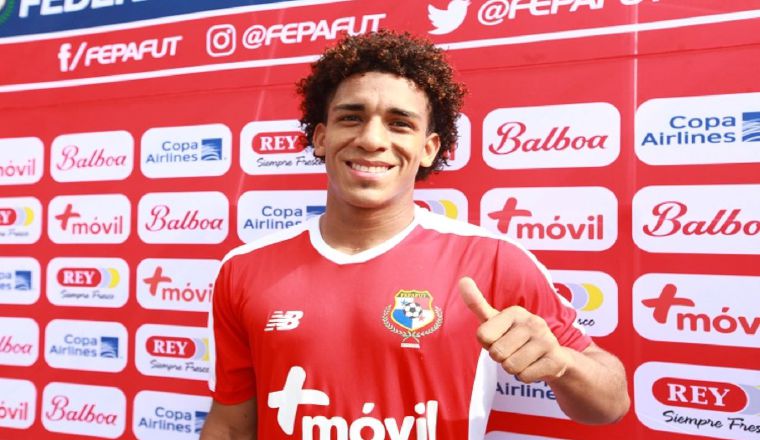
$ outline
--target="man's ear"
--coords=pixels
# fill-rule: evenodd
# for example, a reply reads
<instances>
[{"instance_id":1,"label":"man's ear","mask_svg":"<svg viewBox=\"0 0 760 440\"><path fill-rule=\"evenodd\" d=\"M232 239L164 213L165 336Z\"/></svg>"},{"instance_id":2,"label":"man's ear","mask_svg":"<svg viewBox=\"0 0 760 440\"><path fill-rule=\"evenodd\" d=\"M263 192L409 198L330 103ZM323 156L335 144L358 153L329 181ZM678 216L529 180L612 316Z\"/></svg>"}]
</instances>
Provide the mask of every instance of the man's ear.
<instances>
[{"instance_id":1,"label":"man's ear","mask_svg":"<svg viewBox=\"0 0 760 440\"><path fill-rule=\"evenodd\" d=\"M325 147L324 143L325 137L325 125L322 123L320 123L315 126L313 135L312 140L313 141L314 153L316 156L325 157Z\"/></svg>"},{"instance_id":2,"label":"man's ear","mask_svg":"<svg viewBox=\"0 0 760 440\"><path fill-rule=\"evenodd\" d=\"M430 167L433 163L439 150L441 145L440 140L440 136L436 133L432 133L428 135L425 143L422 157L420 163L421 167Z\"/></svg>"}]
</instances>

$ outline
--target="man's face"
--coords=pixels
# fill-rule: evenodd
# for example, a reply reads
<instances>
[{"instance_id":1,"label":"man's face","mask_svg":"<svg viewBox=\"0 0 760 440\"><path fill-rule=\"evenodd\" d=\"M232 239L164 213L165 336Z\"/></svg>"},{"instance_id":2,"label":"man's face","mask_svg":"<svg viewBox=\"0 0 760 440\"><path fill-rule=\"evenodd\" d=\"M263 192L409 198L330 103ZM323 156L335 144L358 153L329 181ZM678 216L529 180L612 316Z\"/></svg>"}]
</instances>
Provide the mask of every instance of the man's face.
<instances>
[{"instance_id":1,"label":"man's face","mask_svg":"<svg viewBox=\"0 0 760 440\"><path fill-rule=\"evenodd\" d=\"M350 77L339 85L332 100L328 105L327 122L316 127L313 139L316 155L324 156L330 183L330 192L333 200L360 208L381 208L389 205L411 203L415 177L419 167L431 165L440 146L440 140L436 133L428 134L429 107L426 95L411 81L388 73L368 72Z\"/></svg>"}]
</instances>

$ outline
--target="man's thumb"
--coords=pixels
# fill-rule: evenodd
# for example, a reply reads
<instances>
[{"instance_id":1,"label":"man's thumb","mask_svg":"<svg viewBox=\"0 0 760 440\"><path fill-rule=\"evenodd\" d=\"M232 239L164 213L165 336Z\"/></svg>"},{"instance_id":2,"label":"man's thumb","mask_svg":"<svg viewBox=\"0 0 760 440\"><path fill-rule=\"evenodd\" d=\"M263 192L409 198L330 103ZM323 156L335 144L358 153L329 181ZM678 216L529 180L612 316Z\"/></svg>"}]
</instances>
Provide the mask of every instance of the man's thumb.
<instances>
[{"instance_id":1,"label":"man's thumb","mask_svg":"<svg viewBox=\"0 0 760 440\"><path fill-rule=\"evenodd\" d=\"M491 307L473 280L468 277L462 277L459 282L459 286L460 294L464 302L467 306L478 318L483 323L500 312L492 307Z\"/></svg>"}]
</instances>

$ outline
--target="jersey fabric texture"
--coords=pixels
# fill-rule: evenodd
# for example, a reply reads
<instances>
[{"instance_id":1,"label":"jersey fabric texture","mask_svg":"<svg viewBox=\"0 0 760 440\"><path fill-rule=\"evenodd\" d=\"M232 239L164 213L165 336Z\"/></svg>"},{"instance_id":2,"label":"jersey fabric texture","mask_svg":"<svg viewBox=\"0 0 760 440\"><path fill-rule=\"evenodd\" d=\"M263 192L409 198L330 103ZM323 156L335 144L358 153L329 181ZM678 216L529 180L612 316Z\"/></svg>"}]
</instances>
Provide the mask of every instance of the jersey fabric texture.
<instances>
[{"instance_id":1,"label":"jersey fabric texture","mask_svg":"<svg viewBox=\"0 0 760 440\"><path fill-rule=\"evenodd\" d=\"M496 386L498 366L476 340L477 319L460 298L457 286L462 275L473 278L492 306L500 310L517 304L544 318L562 345L582 351L592 340L575 324L575 311L554 290L545 268L520 246L479 228L416 208L414 223L381 246L350 256L329 248L320 235L317 216L296 227L239 247L226 256L215 285L210 323L213 331L211 389L214 400L231 405L256 397L259 439L400 439L445 440L482 439Z\"/></svg>"}]
</instances>

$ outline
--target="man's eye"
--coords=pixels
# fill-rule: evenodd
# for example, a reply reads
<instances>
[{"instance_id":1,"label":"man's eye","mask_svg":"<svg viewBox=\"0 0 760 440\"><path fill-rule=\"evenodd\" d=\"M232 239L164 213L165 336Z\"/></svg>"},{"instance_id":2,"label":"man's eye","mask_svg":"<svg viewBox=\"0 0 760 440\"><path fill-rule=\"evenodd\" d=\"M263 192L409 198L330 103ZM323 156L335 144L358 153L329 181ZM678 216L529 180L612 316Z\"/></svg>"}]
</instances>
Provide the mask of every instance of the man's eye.
<instances>
[{"instance_id":1,"label":"man's eye","mask_svg":"<svg viewBox=\"0 0 760 440\"><path fill-rule=\"evenodd\" d=\"M391 125L397 127L409 128L413 128L413 125L410 123L406 121L402 120L396 120L392 122Z\"/></svg>"},{"instance_id":2,"label":"man's eye","mask_svg":"<svg viewBox=\"0 0 760 440\"><path fill-rule=\"evenodd\" d=\"M338 117L338 121L359 121L360 119L358 115L352 115L348 114L350 115L342 115Z\"/></svg>"}]
</instances>

